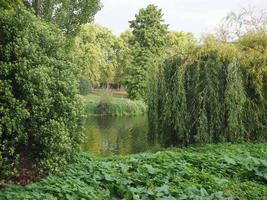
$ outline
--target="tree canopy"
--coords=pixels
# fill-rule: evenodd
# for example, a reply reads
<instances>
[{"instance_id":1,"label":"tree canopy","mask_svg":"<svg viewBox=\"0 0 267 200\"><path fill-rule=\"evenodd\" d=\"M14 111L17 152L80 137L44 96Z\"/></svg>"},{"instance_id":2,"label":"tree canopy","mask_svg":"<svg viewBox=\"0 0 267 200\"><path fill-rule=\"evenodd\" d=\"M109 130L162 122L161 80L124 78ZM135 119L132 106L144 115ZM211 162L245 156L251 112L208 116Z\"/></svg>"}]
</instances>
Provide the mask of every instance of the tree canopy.
<instances>
[{"instance_id":1,"label":"tree canopy","mask_svg":"<svg viewBox=\"0 0 267 200\"><path fill-rule=\"evenodd\" d=\"M215 37L206 37L202 46L187 49L183 54L180 53L166 60L159 67L154 76L150 81L150 86L148 102L148 111L149 125L152 136L152 138L157 139L165 145L187 145L193 143L212 143L225 142L256 141L265 141L267 128L266 113L266 59L264 58L266 54L266 35L261 32L253 35L249 33L240 39L237 44L218 42Z\"/></svg>"},{"instance_id":2,"label":"tree canopy","mask_svg":"<svg viewBox=\"0 0 267 200\"><path fill-rule=\"evenodd\" d=\"M71 34L75 33L80 24L88 23L93 21L95 15L101 8L100 0L81 0L77 1L69 0L24 0L23 2L27 7L32 9L36 15L44 19L45 21L54 23L62 30L67 34Z\"/></svg>"},{"instance_id":3,"label":"tree canopy","mask_svg":"<svg viewBox=\"0 0 267 200\"><path fill-rule=\"evenodd\" d=\"M102 83L109 83L114 82L114 79L117 67L117 52L119 48L120 42L112 33L109 29L93 24L86 24L81 26L81 28L78 34L75 39L75 46L73 50L74 61L83 76L87 77L92 84L96 86Z\"/></svg>"},{"instance_id":4,"label":"tree canopy","mask_svg":"<svg viewBox=\"0 0 267 200\"><path fill-rule=\"evenodd\" d=\"M162 18L163 16L161 9L159 9L154 5L148 5L146 9L141 9L137 15L135 16L135 20L130 21L130 28L132 28L133 37L130 42L132 49L133 58L130 69L128 78L126 83L129 97L133 99L146 99L147 77L147 71L152 62L157 59L163 54L164 48L166 44L167 26Z\"/></svg>"}]
</instances>

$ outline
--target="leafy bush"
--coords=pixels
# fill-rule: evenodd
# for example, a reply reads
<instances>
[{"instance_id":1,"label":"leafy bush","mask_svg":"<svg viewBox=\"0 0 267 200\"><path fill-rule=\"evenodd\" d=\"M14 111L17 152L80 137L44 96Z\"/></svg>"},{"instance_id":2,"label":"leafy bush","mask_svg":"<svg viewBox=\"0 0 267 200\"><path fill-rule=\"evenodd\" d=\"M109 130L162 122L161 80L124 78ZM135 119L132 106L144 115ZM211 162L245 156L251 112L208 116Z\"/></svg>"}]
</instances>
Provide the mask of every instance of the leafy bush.
<instances>
[{"instance_id":1,"label":"leafy bush","mask_svg":"<svg viewBox=\"0 0 267 200\"><path fill-rule=\"evenodd\" d=\"M77 93L77 83L72 65L69 61L65 51L66 41L59 30L42 21L23 9L13 10L7 10L1 9L0 20L1 33L0 42L0 112L0 178L10 177L15 174L18 164L31 157L30 164L27 160L27 165L38 166L39 172L43 172L49 170L58 170L61 165L67 163L73 153L79 146L81 135L78 130L79 128L80 105Z\"/></svg>"},{"instance_id":2,"label":"leafy bush","mask_svg":"<svg viewBox=\"0 0 267 200\"><path fill-rule=\"evenodd\" d=\"M261 167L248 159L266 163L267 150L266 143L261 144L246 144L232 145L228 144L220 145L211 145L194 148L174 149L161 151L154 153L145 153L121 157L96 158L83 154L79 155L74 163L66 167L59 173L55 176L50 176L40 182L28 185L24 187L19 186L6 188L0 191L0 199L5 199L9 200L18 199L119 199L193 199L212 199L217 200L228 199L247 200L245 199L264 200L267 196L266 178L259 178L255 172L246 167L249 162L253 168Z\"/></svg>"}]
</instances>

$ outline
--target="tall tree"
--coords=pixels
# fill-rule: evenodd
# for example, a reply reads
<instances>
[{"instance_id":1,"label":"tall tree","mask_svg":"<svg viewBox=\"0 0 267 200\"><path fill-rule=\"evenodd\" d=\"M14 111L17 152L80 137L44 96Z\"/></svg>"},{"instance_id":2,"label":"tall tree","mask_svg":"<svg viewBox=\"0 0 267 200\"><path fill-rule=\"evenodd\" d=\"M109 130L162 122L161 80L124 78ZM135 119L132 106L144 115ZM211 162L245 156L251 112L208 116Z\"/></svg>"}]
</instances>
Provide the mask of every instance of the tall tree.
<instances>
[{"instance_id":1,"label":"tall tree","mask_svg":"<svg viewBox=\"0 0 267 200\"><path fill-rule=\"evenodd\" d=\"M144 99L146 95L147 77L147 73L149 66L151 66L154 61L162 55L165 45L166 45L167 25L163 23L165 21L162 19L163 15L161 9L159 9L154 5L148 5L146 9L141 9L137 15L135 16L135 20L130 21L130 28L132 28L133 37L130 42L133 49L133 59L129 76L127 80L127 84L128 94L130 98L135 99Z\"/></svg>"},{"instance_id":2,"label":"tall tree","mask_svg":"<svg viewBox=\"0 0 267 200\"><path fill-rule=\"evenodd\" d=\"M28 7L33 9L35 14L39 16L45 20L51 22L55 24L67 34L73 34L81 24L87 23L93 21L95 15L101 8L100 0L80 0L76 1L70 0L24 0L24 4Z\"/></svg>"},{"instance_id":3,"label":"tall tree","mask_svg":"<svg viewBox=\"0 0 267 200\"><path fill-rule=\"evenodd\" d=\"M148 115L151 137L158 138L164 145L187 145L191 143L207 143L249 141L249 138L256 139L261 139L260 136L246 130L244 117L245 105L247 98L241 70L238 51L235 45L223 43L219 43L211 37L206 39L203 45L193 49L189 48L186 55L181 54L168 58L159 69L158 75L150 83L152 86L149 91L149 95L155 98L148 98ZM251 111L250 114L256 113Z\"/></svg>"}]
</instances>

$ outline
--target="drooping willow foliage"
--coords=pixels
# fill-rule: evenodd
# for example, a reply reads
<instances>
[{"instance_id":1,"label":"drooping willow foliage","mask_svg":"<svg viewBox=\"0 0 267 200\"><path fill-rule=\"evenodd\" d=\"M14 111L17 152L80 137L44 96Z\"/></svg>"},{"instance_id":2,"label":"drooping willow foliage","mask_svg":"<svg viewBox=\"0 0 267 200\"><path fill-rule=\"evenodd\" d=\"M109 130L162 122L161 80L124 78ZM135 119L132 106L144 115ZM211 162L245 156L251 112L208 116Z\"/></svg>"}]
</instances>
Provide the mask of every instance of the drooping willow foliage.
<instances>
[{"instance_id":1,"label":"drooping willow foliage","mask_svg":"<svg viewBox=\"0 0 267 200\"><path fill-rule=\"evenodd\" d=\"M261 124L263 128L258 132L252 125L247 123L248 120L259 120L260 116L264 115L264 108L252 109L248 107L250 100L248 95L240 60L240 55L237 49L234 45L205 45L196 48L190 52L172 57L164 61L150 76L148 94L148 114L150 135L151 139L157 140L165 145L186 145L194 143L238 142L265 139L264 133L267 124L263 122ZM252 119L248 118L248 109Z\"/></svg>"},{"instance_id":2,"label":"drooping willow foliage","mask_svg":"<svg viewBox=\"0 0 267 200\"><path fill-rule=\"evenodd\" d=\"M242 37L238 42L238 48L240 52L240 61L244 76L245 88L247 96L245 116L245 131L251 134L251 140L256 140L267 141L267 32L261 31L257 32L251 32Z\"/></svg>"}]
</instances>

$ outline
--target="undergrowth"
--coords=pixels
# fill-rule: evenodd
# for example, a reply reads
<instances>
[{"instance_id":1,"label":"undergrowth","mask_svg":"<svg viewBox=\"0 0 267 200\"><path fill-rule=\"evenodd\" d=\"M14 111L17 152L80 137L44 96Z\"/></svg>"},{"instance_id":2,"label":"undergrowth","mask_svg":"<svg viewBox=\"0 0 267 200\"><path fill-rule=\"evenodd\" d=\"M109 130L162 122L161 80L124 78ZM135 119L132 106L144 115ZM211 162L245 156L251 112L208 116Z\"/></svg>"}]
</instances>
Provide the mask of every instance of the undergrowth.
<instances>
[{"instance_id":1,"label":"undergrowth","mask_svg":"<svg viewBox=\"0 0 267 200\"><path fill-rule=\"evenodd\" d=\"M60 199L135 199L214 199L251 199L255 200L260 199L265 200L267 196L267 143L262 144L246 144L232 145L228 144L220 145L208 145L201 147L177 149L171 149L154 153L145 153L134 155L117 157L99 158L93 157L87 154L80 154L75 163L65 167L61 172L56 175L51 175L42 181L25 186L13 186L0 190L0 200L5 199L9 200L18 199L47 199L51 200Z\"/></svg>"}]
</instances>

